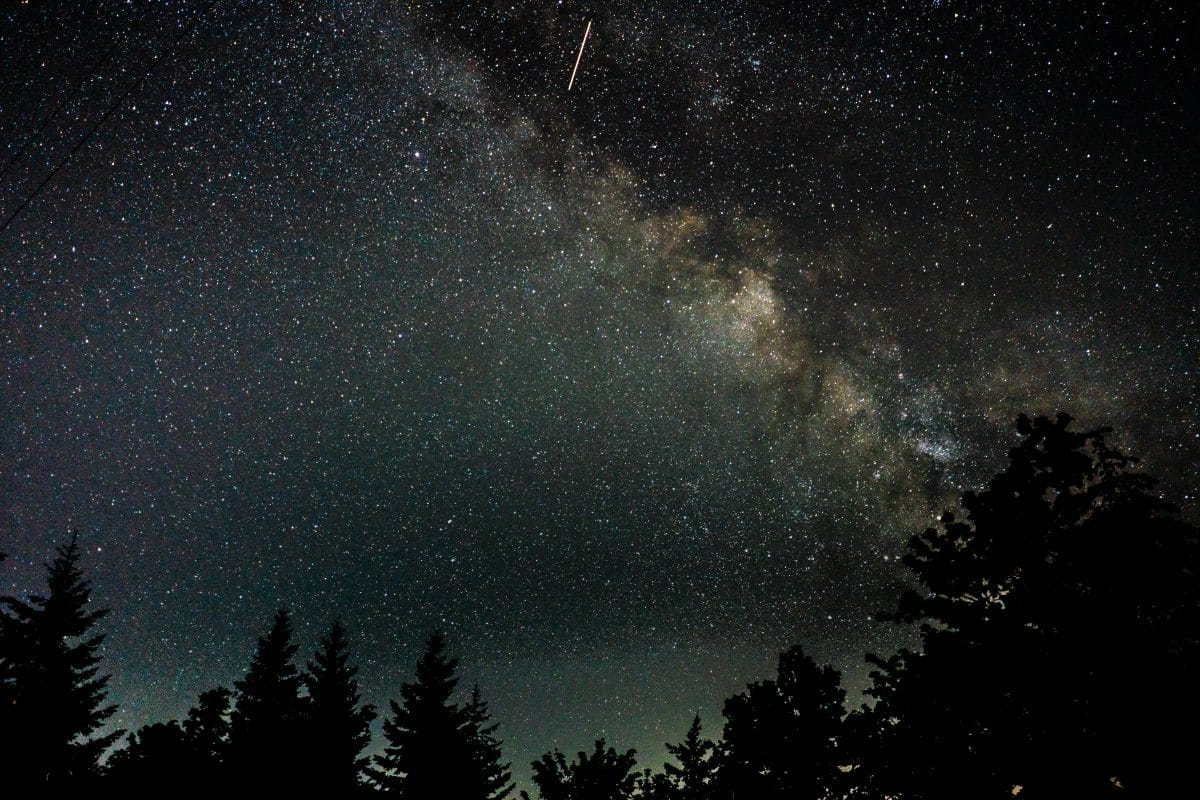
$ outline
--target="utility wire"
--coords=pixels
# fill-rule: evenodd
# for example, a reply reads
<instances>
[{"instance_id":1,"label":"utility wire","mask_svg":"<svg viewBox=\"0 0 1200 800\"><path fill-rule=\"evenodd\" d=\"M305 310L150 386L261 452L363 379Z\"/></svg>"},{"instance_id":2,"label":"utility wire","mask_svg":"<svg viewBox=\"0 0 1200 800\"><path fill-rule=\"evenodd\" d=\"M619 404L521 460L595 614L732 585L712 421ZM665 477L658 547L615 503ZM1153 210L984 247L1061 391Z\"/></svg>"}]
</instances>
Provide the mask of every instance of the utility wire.
<instances>
[{"instance_id":1,"label":"utility wire","mask_svg":"<svg viewBox=\"0 0 1200 800\"><path fill-rule=\"evenodd\" d=\"M25 142L0 170L0 179L2 179L33 143L37 141L47 128L49 124L97 73L100 68L104 65L116 50L122 39L117 35L102 56L62 99L56 107L42 121L38 128ZM134 31L150 7L147 4L130 25L130 32Z\"/></svg>"},{"instance_id":2,"label":"utility wire","mask_svg":"<svg viewBox=\"0 0 1200 800\"><path fill-rule=\"evenodd\" d=\"M4 222L0 227L0 234L3 234L12 223L62 168L89 140L92 136L117 110L132 93L141 86L163 60L191 33L203 16L209 12L216 4L217 0L213 0L204 7L157 58L152 62L144 73L107 109L105 113L88 131L84 136Z\"/></svg>"}]
</instances>

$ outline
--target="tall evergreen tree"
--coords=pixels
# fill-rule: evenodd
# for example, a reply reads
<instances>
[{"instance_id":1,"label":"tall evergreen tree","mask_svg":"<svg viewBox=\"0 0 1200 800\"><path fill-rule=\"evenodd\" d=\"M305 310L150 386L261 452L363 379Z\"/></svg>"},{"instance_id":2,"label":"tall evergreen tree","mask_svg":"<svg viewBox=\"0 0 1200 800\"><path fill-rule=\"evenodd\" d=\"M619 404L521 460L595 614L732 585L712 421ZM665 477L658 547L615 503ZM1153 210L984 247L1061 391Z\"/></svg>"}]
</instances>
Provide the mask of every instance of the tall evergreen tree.
<instances>
[{"instance_id":1,"label":"tall evergreen tree","mask_svg":"<svg viewBox=\"0 0 1200 800\"><path fill-rule=\"evenodd\" d=\"M819 799L833 797L841 788L841 747L844 692L840 687L840 675L830 667L819 668L798 646L780 655L777 680L750 684L746 692L727 699L724 709L725 723L718 775L718 796L734 799L771 800L800 797Z\"/></svg>"},{"instance_id":2,"label":"tall evergreen tree","mask_svg":"<svg viewBox=\"0 0 1200 800\"><path fill-rule=\"evenodd\" d=\"M495 736L499 723L492 723L486 702L482 698L479 687L475 685L465 709L467 732L475 762L472 774L475 784L471 789L470 797L482 800L503 800L510 795L514 787L511 778L511 764L503 761L502 742Z\"/></svg>"},{"instance_id":3,"label":"tall evergreen tree","mask_svg":"<svg viewBox=\"0 0 1200 800\"><path fill-rule=\"evenodd\" d=\"M302 785L308 777L303 738L306 715L305 703L300 693L302 680L293 660L298 648L293 642L289 613L281 608L276 614L270 630L258 640L257 648L245 677L235 682L236 702L231 718L229 751L234 780L249 786L278 788Z\"/></svg>"},{"instance_id":4,"label":"tall evergreen tree","mask_svg":"<svg viewBox=\"0 0 1200 800\"><path fill-rule=\"evenodd\" d=\"M636 752L631 749L622 754L607 746L603 738L595 742L591 756L580 750L574 762L568 762L563 754L556 749L532 764L534 782L538 789L541 800L627 800L633 796L638 777L633 771L636 761ZM522 800L528 800L528 793L522 792Z\"/></svg>"},{"instance_id":5,"label":"tall evergreen tree","mask_svg":"<svg viewBox=\"0 0 1200 800\"><path fill-rule=\"evenodd\" d=\"M683 742L676 744L666 743L667 751L678 763L666 762L663 773L644 772L638 784L638 797L647 800L715 800L718 787L716 780L719 760L715 756L715 744L702 736L701 718L696 714Z\"/></svg>"},{"instance_id":6,"label":"tall evergreen tree","mask_svg":"<svg viewBox=\"0 0 1200 800\"><path fill-rule=\"evenodd\" d=\"M1065 413L1056 418L1017 419L1022 441L1010 451L1010 464L980 492L962 496L965 520L946 512L939 526L912 538L905 560L920 583L887 618L920 624L922 650L874 660L874 707L855 717L860 752L857 782L870 794L908 798L1109 796L1200 797L1200 780L1189 762L1197 739L1179 735L1177 723L1200 715L1200 533L1154 490L1154 482L1106 442L1107 429L1077 432ZM1170 685L1168 700L1151 699L1149 689Z\"/></svg>"},{"instance_id":7,"label":"tall evergreen tree","mask_svg":"<svg viewBox=\"0 0 1200 800\"><path fill-rule=\"evenodd\" d=\"M339 620L332 623L328 636L322 639L312 661L307 663L304 677L309 699L309 722L306 747L309 759L308 770L314 778L309 788L338 796L353 793L362 788L360 781L369 759L361 754L370 742L370 725L375 716L374 706L362 704L356 677L358 667L350 666L344 626Z\"/></svg>"},{"instance_id":8,"label":"tall evergreen tree","mask_svg":"<svg viewBox=\"0 0 1200 800\"><path fill-rule=\"evenodd\" d=\"M417 665L416 680L401 686L401 702L390 701L391 717L383 723L387 744L382 755L376 757L376 780L384 790L394 792L407 800L431 800L448 797L472 800L507 797L507 766L500 763L498 742L493 738L494 726L487 725L486 705L476 695L465 708L452 701L458 681L455 673L459 660L446 656L444 635L436 631L429 638L425 652Z\"/></svg>"},{"instance_id":9,"label":"tall evergreen tree","mask_svg":"<svg viewBox=\"0 0 1200 800\"><path fill-rule=\"evenodd\" d=\"M8 764L4 778L11 791L51 790L83 781L97 774L100 755L123 734L118 730L99 736L98 732L116 711L115 705L105 705L109 676L101 674L100 646L105 635L92 632L96 623L108 612L91 608L91 588L80 567L81 550L75 533L68 544L56 547L56 557L46 566L48 594L22 600L12 596L0 597L0 669L5 707L0 713L0 747Z\"/></svg>"},{"instance_id":10,"label":"tall evergreen tree","mask_svg":"<svg viewBox=\"0 0 1200 800\"><path fill-rule=\"evenodd\" d=\"M470 756L460 733L466 718L462 709L451 700L458 682L455 672L459 660L445 655L445 638L436 631L428 640L426 650L416 667L416 681L401 686L402 703L390 700L391 718L384 721L383 730L387 743L383 755L376 758L382 788L413 800L449 796L448 789L452 786L462 791L462 766Z\"/></svg>"},{"instance_id":11,"label":"tall evergreen tree","mask_svg":"<svg viewBox=\"0 0 1200 800\"><path fill-rule=\"evenodd\" d=\"M668 751L677 761L679 765L668 763L663 768L671 790L664 796L670 800L707 800L713 796L717 765L717 761L714 757L714 743L702 737L701 718L696 714L683 742L676 744L667 744Z\"/></svg>"}]
</instances>

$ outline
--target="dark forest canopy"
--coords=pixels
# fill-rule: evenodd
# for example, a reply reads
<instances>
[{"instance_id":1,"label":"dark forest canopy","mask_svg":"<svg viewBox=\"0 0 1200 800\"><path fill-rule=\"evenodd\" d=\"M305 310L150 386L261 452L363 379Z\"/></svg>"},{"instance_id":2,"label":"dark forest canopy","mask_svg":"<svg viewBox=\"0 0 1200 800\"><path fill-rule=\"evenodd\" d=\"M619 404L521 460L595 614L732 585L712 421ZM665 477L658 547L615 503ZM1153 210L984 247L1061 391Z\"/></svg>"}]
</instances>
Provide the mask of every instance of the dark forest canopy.
<instances>
[{"instance_id":1,"label":"dark forest canopy","mask_svg":"<svg viewBox=\"0 0 1200 800\"><path fill-rule=\"evenodd\" d=\"M780 655L777 673L725 701L720 739L710 740L698 716L661 773L637 769L636 753L600 740L571 758L556 749L532 764L532 782L541 800L715 800L809 798L1197 797L1200 785L1191 760L1200 741L1192 722L1200 711L1200 532L1155 490L1155 481L1106 442L1107 429L1076 431L1066 415L1017 420L1021 442L1009 451L1009 464L980 491L963 494L960 508L910 540L905 561L916 582L881 618L916 627L921 646L867 659L874 665L867 706L847 710L839 672L817 664L798 646ZM441 633L432 633L416 669L382 717L384 746L368 760L375 709L362 703L346 627L335 620L310 660L300 665L289 613L281 609L260 638L243 678L201 694L184 719L152 724L126 737L124 747L103 757L125 733L105 727L112 714L97 625L105 612L94 607L74 536L48 563L45 595L0 598L0 780L20 795L104 785L114 790L313 792L342 796L380 791L405 797L498 800L514 796L513 772L481 691L460 687L459 664Z\"/></svg>"}]
</instances>

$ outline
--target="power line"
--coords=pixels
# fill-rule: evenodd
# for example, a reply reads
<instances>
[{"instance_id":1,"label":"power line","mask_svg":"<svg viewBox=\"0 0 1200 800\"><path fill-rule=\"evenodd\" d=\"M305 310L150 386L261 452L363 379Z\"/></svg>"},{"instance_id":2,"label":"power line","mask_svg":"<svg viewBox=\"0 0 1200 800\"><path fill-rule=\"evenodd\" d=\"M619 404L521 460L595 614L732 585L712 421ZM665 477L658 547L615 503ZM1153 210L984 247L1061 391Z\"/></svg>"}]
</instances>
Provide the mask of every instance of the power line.
<instances>
[{"instance_id":1,"label":"power line","mask_svg":"<svg viewBox=\"0 0 1200 800\"><path fill-rule=\"evenodd\" d=\"M3 234L12 223L62 168L87 142L91 137L116 111L133 92L140 87L156 68L192 31L204 15L208 13L216 4L217 0L213 0L204 7L157 58L152 62L144 73L107 109L105 113L88 131L84 136L4 222L0 227L0 234Z\"/></svg>"},{"instance_id":2,"label":"power line","mask_svg":"<svg viewBox=\"0 0 1200 800\"><path fill-rule=\"evenodd\" d=\"M120 43L121 39L118 35L102 56L62 99L56 107L43 120L35 132L25 142L0 170L0 179L2 179L33 143L37 141L50 123L96 74L100 68L104 65L115 51ZM150 8L147 4L130 25L130 33L135 29Z\"/></svg>"}]
</instances>

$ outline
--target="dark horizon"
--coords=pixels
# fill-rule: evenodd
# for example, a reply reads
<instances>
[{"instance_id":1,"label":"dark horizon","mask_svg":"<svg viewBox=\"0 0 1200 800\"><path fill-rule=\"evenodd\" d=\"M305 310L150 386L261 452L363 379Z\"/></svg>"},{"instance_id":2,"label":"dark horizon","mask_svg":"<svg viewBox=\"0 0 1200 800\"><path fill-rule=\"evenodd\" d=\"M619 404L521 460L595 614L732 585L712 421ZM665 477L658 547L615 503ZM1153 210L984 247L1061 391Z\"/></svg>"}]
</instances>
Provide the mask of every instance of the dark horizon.
<instances>
[{"instance_id":1,"label":"dark horizon","mask_svg":"<svg viewBox=\"0 0 1200 800\"><path fill-rule=\"evenodd\" d=\"M128 731L116 730L99 624L109 611L94 603L77 533L55 548L44 590L0 598L0 752L6 784L15 791L138 791L150 786L199 794L234 790L264 795L295 791L365 797L382 793L414 800L530 800L529 788L542 800L763 800L938 799L973 797L1192 797L1198 785L1189 760L1197 737L1180 736L1178 722L1200 712L1200 615L1200 528L1186 520L1136 459L1111 446L1109 429L1078 430L1069 414L1019 418L1007 466L906 544L903 565L913 573L912 585L875 616L905 632L915 646L865 655L871 681L862 698L849 696L839 670L816 662L800 643L778 654L777 671L724 698L718 725L695 713L684 738L664 745L670 756L662 766L600 732L591 747L564 754L557 742L532 762L529 782L521 764L506 760L504 727L439 630L431 632L411 677L393 688L385 705L370 703L358 678L358 654L342 620L333 620L309 660L302 656L289 610L278 608L240 678L202 692L185 714ZM1175 688L1171 704L1147 703L1138 690L1157 680Z\"/></svg>"}]
</instances>

